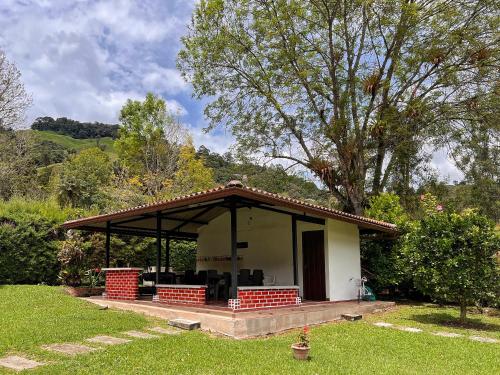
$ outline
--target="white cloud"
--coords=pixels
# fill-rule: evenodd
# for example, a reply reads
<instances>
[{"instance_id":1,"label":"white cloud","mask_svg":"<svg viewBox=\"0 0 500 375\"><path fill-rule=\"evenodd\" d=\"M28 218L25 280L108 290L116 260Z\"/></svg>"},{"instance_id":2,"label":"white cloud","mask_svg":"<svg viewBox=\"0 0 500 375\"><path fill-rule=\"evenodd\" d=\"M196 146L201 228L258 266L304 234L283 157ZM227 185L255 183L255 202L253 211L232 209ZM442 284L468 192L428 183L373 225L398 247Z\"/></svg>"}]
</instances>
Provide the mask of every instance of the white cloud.
<instances>
[{"instance_id":1,"label":"white cloud","mask_svg":"<svg viewBox=\"0 0 500 375\"><path fill-rule=\"evenodd\" d=\"M185 125L192 136L195 147L197 148L203 145L213 152L218 152L216 153L222 154L228 151L232 144L234 144L234 137L229 132L225 131L218 130L216 133L212 132L207 133L202 129L206 126L199 122L196 126L192 126L188 124Z\"/></svg>"},{"instance_id":2,"label":"white cloud","mask_svg":"<svg viewBox=\"0 0 500 375\"><path fill-rule=\"evenodd\" d=\"M143 87L147 90L155 92L160 92L175 93L188 89L188 84L184 80L176 69L168 68L164 68L156 64L150 64L148 69L142 80Z\"/></svg>"},{"instance_id":3,"label":"white cloud","mask_svg":"<svg viewBox=\"0 0 500 375\"><path fill-rule=\"evenodd\" d=\"M449 157L446 149L439 149L434 152L432 157L431 164L432 167L437 170L441 179L442 180L450 182L463 180L464 176L462 172L457 168L453 160Z\"/></svg>"},{"instance_id":4,"label":"white cloud","mask_svg":"<svg viewBox=\"0 0 500 375\"><path fill-rule=\"evenodd\" d=\"M179 39L190 16L193 4L189 2L175 1L152 3L122 0L98 1L85 1L48 0L44 1L0 1L0 22L2 29L0 36L0 47L19 68L27 90L33 97L33 105L28 114L30 121L39 116L69 117L89 121L117 122L118 111L127 98L142 99L148 91L164 96L170 108L185 116L189 112L175 96L189 89L175 68L175 57L179 44Z\"/></svg>"}]
</instances>

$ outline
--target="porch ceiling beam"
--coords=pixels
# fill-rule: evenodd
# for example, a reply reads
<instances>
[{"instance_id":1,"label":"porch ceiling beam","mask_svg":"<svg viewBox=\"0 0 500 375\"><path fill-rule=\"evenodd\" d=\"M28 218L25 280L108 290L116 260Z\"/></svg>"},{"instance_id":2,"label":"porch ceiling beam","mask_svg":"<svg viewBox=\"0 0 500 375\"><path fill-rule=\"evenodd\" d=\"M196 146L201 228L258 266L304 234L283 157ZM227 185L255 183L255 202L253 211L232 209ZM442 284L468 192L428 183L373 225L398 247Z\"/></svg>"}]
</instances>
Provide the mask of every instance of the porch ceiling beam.
<instances>
[{"instance_id":1,"label":"porch ceiling beam","mask_svg":"<svg viewBox=\"0 0 500 375\"><path fill-rule=\"evenodd\" d=\"M238 200L237 198L236 203L242 203L244 207L251 207L269 211L283 214L288 215L295 217L297 221L300 221L323 225L325 224L325 219L321 218L318 218L301 214L298 214L273 207L261 205L263 204L261 202L244 199Z\"/></svg>"},{"instance_id":2,"label":"porch ceiling beam","mask_svg":"<svg viewBox=\"0 0 500 375\"><path fill-rule=\"evenodd\" d=\"M131 227L127 228L119 227L113 227L113 225L110 229L110 233L114 234L131 235L143 237L156 237L156 230L140 229L135 228ZM162 237L168 237L172 239L195 240L199 237L197 233L183 232L174 232L167 230L161 230ZM87 226L83 226L78 228L79 230L83 230L95 232L106 232L106 228L94 227Z\"/></svg>"},{"instance_id":3,"label":"porch ceiling beam","mask_svg":"<svg viewBox=\"0 0 500 375\"><path fill-rule=\"evenodd\" d=\"M146 219L156 218L156 215L144 214L143 215L125 220L117 221L119 222L114 222L113 225L119 225L133 222L140 221ZM187 222L185 221L191 222L197 224L205 225L209 223L207 222L198 220L194 220L179 218L172 217L164 214L161 215L162 219L167 220L181 222Z\"/></svg>"},{"instance_id":4,"label":"porch ceiling beam","mask_svg":"<svg viewBox=\"0 0 500 375\"><path fill-rule=\"evenodd\" d=\"M180 230L182 227L192 222L193 222L197 221L195 220L207 213L214 208L214 206L210 206L197 213L190 218L183 221L183 222L172 229L173 232Z\"/></svg>"}]
</instances>

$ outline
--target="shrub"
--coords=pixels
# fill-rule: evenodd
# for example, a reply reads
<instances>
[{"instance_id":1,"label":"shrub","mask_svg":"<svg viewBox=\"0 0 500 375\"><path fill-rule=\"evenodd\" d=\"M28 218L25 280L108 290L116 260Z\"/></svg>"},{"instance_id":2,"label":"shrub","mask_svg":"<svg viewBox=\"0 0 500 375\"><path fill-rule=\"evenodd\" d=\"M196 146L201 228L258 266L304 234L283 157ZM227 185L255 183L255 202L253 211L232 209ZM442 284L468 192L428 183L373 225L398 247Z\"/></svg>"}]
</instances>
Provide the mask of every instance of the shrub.
<instances>
[{"instance_id":1,"label":"shrub","mask_svg":"<svg viewBox=\"0 0 500 375\"><path fill-rule=\"evenodd\" d=\"M421 220L417 228L407 235L404 248L406 259L416 287L425 294L437 300L459 303L461 311L460 318L463 322L466 317L466 307L470 305L498 301L500 289L498 267L495 260L495 256L500 246L499 237L495 234L493 223L473 210L467 210L459 214L435 211L430 213Z\"/></svg>"},{"instance_id":2,"label":"shrub","mask_svg":"<svg viewBox=\"0 0 500 375\"><path fill-rule=\"evenodd\" d=\"M59 263L57 258L58 248L58 242L63 239L64 234L60 228L60 224L76 212L60 208L56 202L27 200L16 198L8 202L0 201L0 265L0 284L30 284L43 283L54 284L58 282Z\"/></svg>"},{"instance_id":3,"label":"shrub","mask_svg":"<svg viewBox=\"0 0 500 375\"><path fill-rule=\"evenodd\" d=\"M361 241L361 257L363 268L368 274L370 284L377 293L386 288L391 289L404 287L406 290L412 286L411 278L405 271L402 262L402 242L401 237L395 238L381 238L376 235L372 238L368 237ZM410 219L401 205L399 196L391 193L383 193L379 195L371 198L369 202L369 207L365 212L366 216L376 219L396 224L401 236L405 234L413 225Z\"/></svg>"}]
</instances>

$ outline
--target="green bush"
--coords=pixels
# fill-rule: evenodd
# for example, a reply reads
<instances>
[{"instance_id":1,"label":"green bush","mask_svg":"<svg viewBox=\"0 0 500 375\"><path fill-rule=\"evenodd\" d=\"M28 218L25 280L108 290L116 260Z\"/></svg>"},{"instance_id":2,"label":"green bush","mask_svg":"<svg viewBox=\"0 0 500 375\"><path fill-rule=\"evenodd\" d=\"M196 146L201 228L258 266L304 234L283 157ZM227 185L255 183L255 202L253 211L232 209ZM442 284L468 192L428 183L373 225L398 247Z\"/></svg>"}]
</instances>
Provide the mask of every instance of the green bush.
<instances>
[{"instance_id":1,"label":"green bush","mask_svg":"<svg viewBox=\"0 0 500 375\"><path fill-rule=\"evenodd\" d=\"M0 284L34 284L41 283L54 284L58 282L59 264L57 257L59 241L63 239L64 234L60 227L61 223L74 215L75 211L60 208L55 202L28 200L15 198L7 202L0 200Z\"/></svg>"},{"instance_id":2,"label":"green bush","mask_svg":"<svg viewBox=\"0 0 500 375\"><path fill-rule=\"evenodd\" d=\"M369 207L365 212L366 216L379 220L396 224L399 231L399 238L381 238L376 234L371 238L364 238L361 242L361 259L363 268L366 272L369 279L369 283L377 293L385 289L395 290L396 288L408 291L412 287L411 275L405 272L402 262L402 237L406 232L410 230L413 224L400 202L400 198L396 194L390 193L383 193L379 195L371 198L369 202Z\"/></svg>"},{"instance_id":3,"label":"green bush","mask_svg":"<svg viewBox=\"0 0 500 375\"><path fill-rule=\"evenodd\" d=\"M465 320L466 314L466 307L475 304L498 304L500 288L500 281L496 259L496 255L500 246L499 236L495 234L493 223L473 210L466 210L461 213L429 212L420 222L417 228L407 235L404 248L405 257L408 265L408 272L412 274L415 285L421 292L439 301L454 302L461 306L461 320Z\"/></svg>"}]
</instances>

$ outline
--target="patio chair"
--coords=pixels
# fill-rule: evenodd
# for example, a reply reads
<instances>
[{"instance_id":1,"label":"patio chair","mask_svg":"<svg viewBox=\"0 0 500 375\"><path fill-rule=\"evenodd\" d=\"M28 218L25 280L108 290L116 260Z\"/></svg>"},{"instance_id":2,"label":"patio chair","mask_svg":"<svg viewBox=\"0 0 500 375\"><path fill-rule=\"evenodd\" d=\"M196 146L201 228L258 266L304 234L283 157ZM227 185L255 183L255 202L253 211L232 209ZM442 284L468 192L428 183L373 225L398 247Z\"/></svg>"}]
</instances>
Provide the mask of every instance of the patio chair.
<instances>
[{"instance_id":1,"label":"patio chair","mask_svg":"<svg viewBox=\"0 0 500 375\"><path fill-rule=\"evenodd\" d=\"M202 271L198 271L197 279L197 283L200 285L206 285L207 283L207 271L203 270Z\"/></svg>"},{"instance_id":2,"label":"patio chair","mask_svg":"<svg viewBox=\"0 0 500 375\"><path fill-rule=\"evenodd\" d=\"M259 269L254 269L252 275L252 281L253 285L258 286L262 286L263 284L264 275L263 274L263 270Z\"/></svg>"},{"instance_id":3,"label":"patio chair","mask_svg":"<svg viewBox=\"0 0 500 375\"><path fill-rule=\"evenodd\" d=\"M263 280L263 285L266 286L274 286L276 283L276 277L273 275L266 275Z\"/></svg>"},{"instance_id":4,"label":"patio chair","mask_svg":"<svg viewBox=\"0 0 500 375\"><path fill-rule=\"evenodd\" d=\"M190 285L195 284L195 274L194 270L186 270L184 273L183 283L187 285Z\"/></svg>"},{"instance_id":5,"label":"patio chair","mask_svg":"<svg viewBox=\"0 0 500 375\"><path fill-rule=\"evenodd\" d=\"M219 295L222 294L223 298L226 302L229 298L229 289L231 285L231 273L227 272L223 272L223 277L216 286L215 293L215 299L217 300L219 299Z\"/></svg>"},{"instance_id":6,"label":"patio chair","mask_svg":"<svg viewBox=\"0 0 500 375\"><path fill-rule=\"evenodd\" d=\"M217 270L208 270L207 273L207 289L208 297L211 298L212 296L216 298L216 296L217 292L216 292L218 281L219 283L219 276L217 272Z\"/></svg>"},{"instance_id":7,"label":"patio chair","mask_svg":"<svg viewBox=\"0 0 500 375\"><path fill-rule=\"evenodd\" d=\"M238 276L238 285L241 286L249 286L251 285L250 276L250 269L240 269L240 272Z\"/></svg>"}]
</instances>

